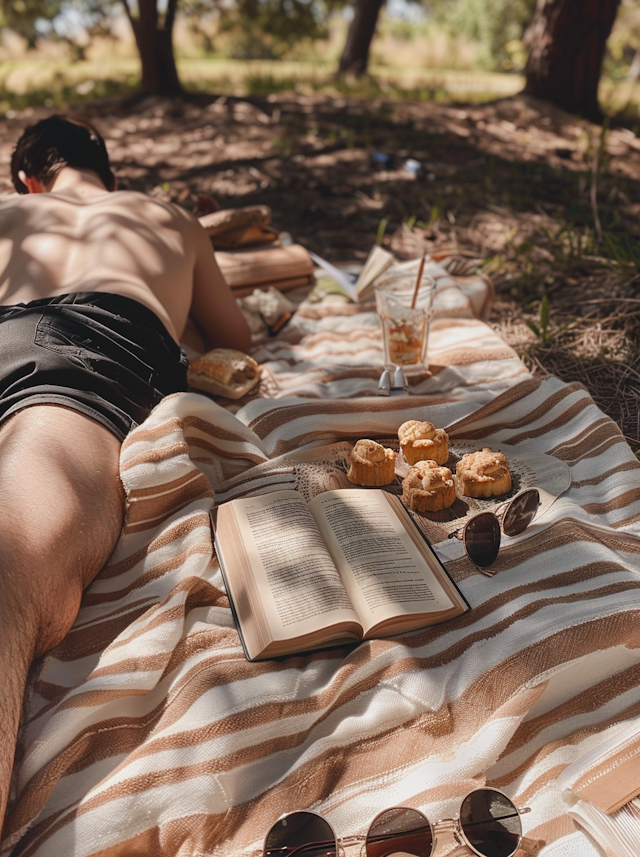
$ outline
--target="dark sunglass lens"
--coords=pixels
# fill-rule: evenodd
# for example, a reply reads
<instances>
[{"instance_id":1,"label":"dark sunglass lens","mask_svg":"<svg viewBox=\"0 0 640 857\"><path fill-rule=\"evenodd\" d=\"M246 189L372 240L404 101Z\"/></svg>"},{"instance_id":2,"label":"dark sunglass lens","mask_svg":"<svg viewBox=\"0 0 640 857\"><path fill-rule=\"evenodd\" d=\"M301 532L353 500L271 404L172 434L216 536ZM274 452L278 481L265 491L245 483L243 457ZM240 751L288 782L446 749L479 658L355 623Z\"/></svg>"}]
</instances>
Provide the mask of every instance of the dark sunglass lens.
<instances>
[{"instance_id":1,"label":"dark sunglass lens","mask_svg":"<svg viewBox=\"0 0 640 857\"><path fill-rule=\"evenodd\" d=\"M328 822L315 813L302 811L292 813L278 820L272 827L266 837L264 847L264 857L312 857L337 857L337 846L334 832Z\"/></svg>"},{"instance_id":2,"label":"dark sunglass lens","mask_svg":"<svg viewBox=\"0 0 640 857\"><path fill-rule=\"evenodd\" d=\"M513 499L505 511L503 519L503 530L506 535L510 536L514 536L522 532L527 528L534 518L540 504L540 497L537 489L528 489L517 496Z\"/></svg>"},{"instance_id":3,"label":"dark sunglass lens","mask_svg":"<svg viewBox=\"0 0 640 857\"><path fill-rule=\"evenodd\" d=\"M519 814L514 804L504 794L489 788L473 791L464 799L460 812L460 823L461 829L468 842L477 852L485 857L512 857L518 849L520 843L522 830Z\"/></svg>"},{"instance_id":4,"label":"dark sunglass lens","mask_svg":"<svg viewBox=\"0 0 640 857\"><path fill-rule=\"evenodd\" d=\"M491 565L497 558L501 539L500 525L496 516L491 512L483 512L470 519L464 529L464 545L470 559L481 568Z\"/></svg>"},{"instance_id":5,"label":"dark sunglass lens","mask_svg":"<svg viewBox=\"0 0 640 857\"><path fill-rule=\"evenodd\" d=\"M401 807L383 811L376 817L372 823L366 838L366 857L389 857L389 855L407 855L407 857L430 857L433 846L433 835L431 826L425 816L419 811Z\"/></svg>"}]
</instances>

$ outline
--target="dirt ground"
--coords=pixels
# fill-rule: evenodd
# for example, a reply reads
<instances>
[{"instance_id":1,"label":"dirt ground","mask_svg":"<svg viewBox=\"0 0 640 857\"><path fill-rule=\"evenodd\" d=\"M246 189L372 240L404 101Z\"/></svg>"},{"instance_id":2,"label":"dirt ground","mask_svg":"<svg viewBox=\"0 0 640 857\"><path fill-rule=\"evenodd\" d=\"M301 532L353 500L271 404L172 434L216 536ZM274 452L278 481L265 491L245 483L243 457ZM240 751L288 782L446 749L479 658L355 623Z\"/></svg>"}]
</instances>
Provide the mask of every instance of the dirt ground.
<instances>
[{"instance_id":1,"label":"dirt ground","mask_svg":"<svg viewBox=\"0 0 640 857\"><path fill-rule=\"evenodd\" d=\"M635 453L640 447L640 141L628 127L598 127L522 95L474 106L275 95L264 98L201 98L190 101L105 102L82 107L82 114L95 121L105 136L121 186L163 196L195 211L199 196L213 197L222 208L266 203L273 210L272 225L332 262L363 261L377 238L400 258L412 258L424 252L454 247L493 279L497 298L490 322L534 370L585 384L600 407L617 422ZM0 117L0 162L8 166L12 146L24 125L51 112L35 109ZM7 166L0 172L0 194L12 192ZM548 300L548 318L541 300Z\"/></svg>"}]
</instances>

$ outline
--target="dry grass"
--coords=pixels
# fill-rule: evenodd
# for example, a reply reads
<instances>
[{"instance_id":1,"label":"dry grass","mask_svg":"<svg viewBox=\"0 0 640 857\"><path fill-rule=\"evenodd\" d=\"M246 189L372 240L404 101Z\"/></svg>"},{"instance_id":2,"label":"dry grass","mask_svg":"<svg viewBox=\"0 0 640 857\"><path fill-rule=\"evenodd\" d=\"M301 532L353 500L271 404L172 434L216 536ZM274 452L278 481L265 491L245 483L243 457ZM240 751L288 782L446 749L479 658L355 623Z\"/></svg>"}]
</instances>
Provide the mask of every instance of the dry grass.
<instances>
[{"instance_id":1,"label":"dry grass","mask_svg":"<svg viewBox=\"0 0 640 857\"><path fill-rule=\"evenodd\" d=\"M542 376L553 375L565 381L580 383L587 389L598 406L617 423L633 451L640 452L640 348L640 299L632 298L614 301L606 298L592 300L589 314L580 320L575 319L575 300L554 304L554 324L547 344L540 343L524 322L522 308L513 302L499 301L495 305L491 322L495 330L516 350L532 372Z\"/></svg>"},{"instance_id":2,"label":"dry grass","mask_svg":"<svg viewBox=\"0 0 640 857\"><path fill-rule=\"evenodd\" d=\"M575 307L571 302L557 307L558 320L567 319L552 335L548 345L533 344L521 349L521 357L535 373L555 375L563 380L581 382L589 392L598 406L617 423L633 451L637 453L640 449L640 356L638 346L640 339L640 299L629 298L616 301L604 298L592 301L590 314L579 321L571 321Z\"/></svg>"}]
</instances>

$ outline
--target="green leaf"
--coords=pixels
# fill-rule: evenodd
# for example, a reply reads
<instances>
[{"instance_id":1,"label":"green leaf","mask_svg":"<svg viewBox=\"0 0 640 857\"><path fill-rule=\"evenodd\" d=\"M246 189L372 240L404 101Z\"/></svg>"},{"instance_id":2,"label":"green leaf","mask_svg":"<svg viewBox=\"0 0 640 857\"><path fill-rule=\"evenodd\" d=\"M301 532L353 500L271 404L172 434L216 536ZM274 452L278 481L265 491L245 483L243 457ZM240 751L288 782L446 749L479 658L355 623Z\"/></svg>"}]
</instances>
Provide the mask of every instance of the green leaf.
<instances>
[{"instance_id":1,"label":"green leaf","mask_svg":"<svg viewBox=\"0 0 640 857\"><path fill-rule=\"evenodd\" d=\"M380 245L382 244L383 239L388 223L388 218L383 218L380 222L378 226L377 234L376 239L376 243Z\"/></svg>"},{"instance_id":2,"label":"green leaf","mask_svg":"<svg viewBox=\"0 0 640 857\"><path fill-rule=\"evenodd\" d=\"M550 314L550 308L549 301L547 295L544 295L541 300L540 313L540 324L542 329L545 330L549 327Z\"/></svg>"}]
</instances>

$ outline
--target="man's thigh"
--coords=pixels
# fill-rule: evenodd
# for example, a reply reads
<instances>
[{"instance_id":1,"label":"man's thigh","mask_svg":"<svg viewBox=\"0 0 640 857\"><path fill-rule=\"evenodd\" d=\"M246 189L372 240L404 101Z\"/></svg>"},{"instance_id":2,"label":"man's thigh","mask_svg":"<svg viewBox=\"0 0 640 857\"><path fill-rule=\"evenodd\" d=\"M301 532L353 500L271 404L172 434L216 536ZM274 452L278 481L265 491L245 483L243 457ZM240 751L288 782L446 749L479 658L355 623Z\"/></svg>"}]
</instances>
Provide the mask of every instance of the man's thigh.
<instances>
[{"instance_id":1,"label":"man's thigh","mask_svg":"<svg viewBox=\"0 0 640 857\"><path fill-rule=\"evenodd\" d=\"M0 554L5 585L38 601L42 593L67 605L62 625L69 626L69 611L76 612L82 592L108 560L119 538L123 520L124 500L119 475L120 441L103 426L73 409L54 405L35 405L18 411L0 426Z\"/></svg>"},{"instance_id":2,"label":"man's thigh","mask_svg":"<svg viewBox=\"0 0 640 857\"><path fill-rule=\"evenodd\" d=\"M102 425L69 408L52 405L34 405L18 411L0 425L0 673L2 680L0 691L0 828L5 810L22 701L30 662L60 644L75 622L84 589L106 563L120 536L123 514L123 494L118 475L120 441Z\"/></svg>"}]
</instances>

